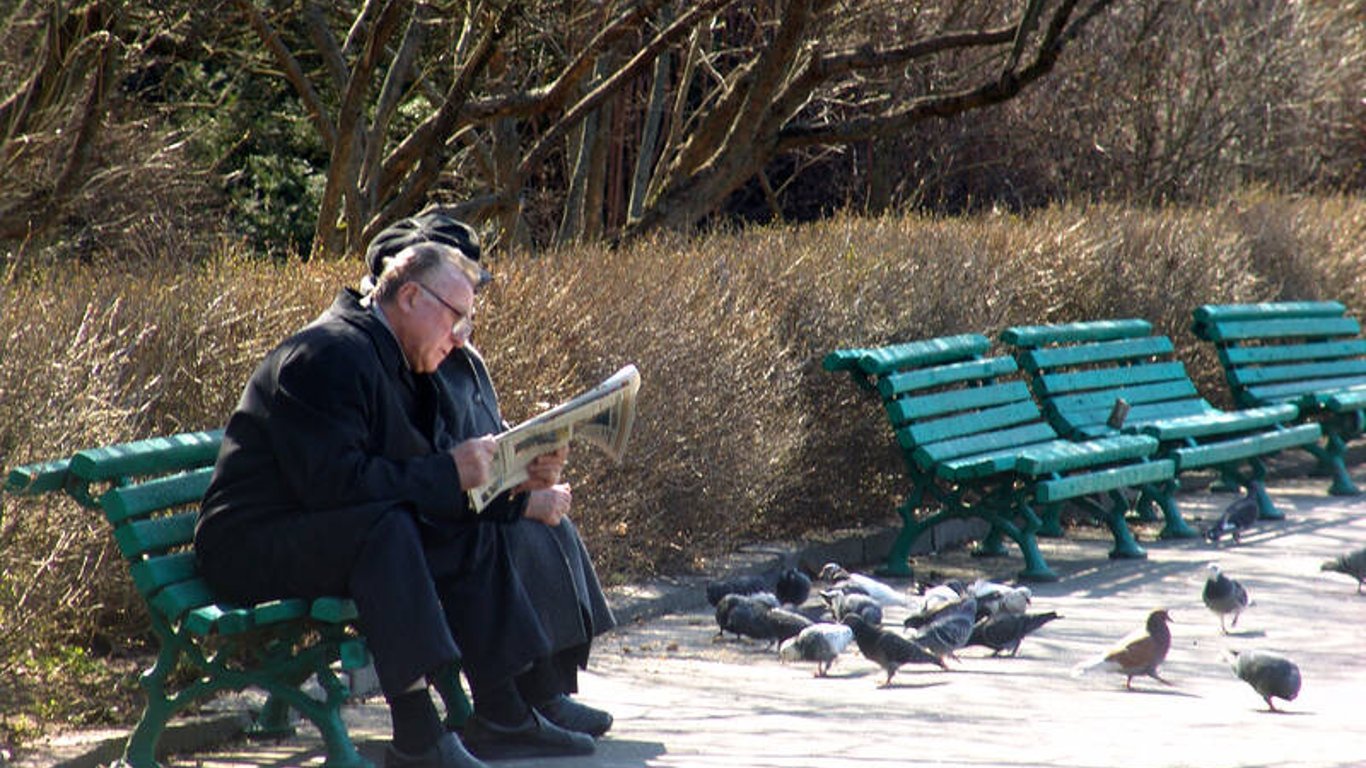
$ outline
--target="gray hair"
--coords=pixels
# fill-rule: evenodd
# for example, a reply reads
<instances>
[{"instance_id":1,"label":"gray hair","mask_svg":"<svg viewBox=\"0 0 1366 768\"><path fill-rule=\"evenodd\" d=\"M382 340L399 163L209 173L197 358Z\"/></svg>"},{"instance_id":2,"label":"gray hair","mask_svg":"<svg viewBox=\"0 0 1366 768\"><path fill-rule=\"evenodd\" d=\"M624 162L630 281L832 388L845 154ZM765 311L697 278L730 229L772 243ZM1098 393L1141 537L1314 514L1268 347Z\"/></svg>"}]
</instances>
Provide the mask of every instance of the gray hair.
<instances>
[{"instance_id":1,"label":"gray hair","mask_svg":"<svg viewBox=\"0 0 1366 768\"><path fill-rule=\"evenodd\" d=\"M468 279L472 287L478 287L487 281L488 273L478 263L464 255L459 249L437 242L423 242L405 248L387 261L375 285L373 296L374 301L386 302L392 300L401 286L409 282L420 282L435 274L447 265L451 266Z\"/></svg>"}]
</instances>

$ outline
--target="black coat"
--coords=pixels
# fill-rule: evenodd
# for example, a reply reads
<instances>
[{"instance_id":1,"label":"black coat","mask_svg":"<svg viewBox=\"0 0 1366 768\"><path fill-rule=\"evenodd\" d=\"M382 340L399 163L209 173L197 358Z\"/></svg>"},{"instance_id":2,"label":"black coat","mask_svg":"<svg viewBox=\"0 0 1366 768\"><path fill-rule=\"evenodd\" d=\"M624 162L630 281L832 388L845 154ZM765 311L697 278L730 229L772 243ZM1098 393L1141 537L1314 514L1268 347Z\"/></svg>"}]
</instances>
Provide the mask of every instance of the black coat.
<instances>
[{"instance_id":1,"label":"black coat","mask_svg":"<svg viewBox=\"0 0 1366 768\"><path fill-rule=\"evenodd\" d=\"M470 513L453 460L439 447L445 399L435 377L410 373L395 338L377 315L360 305L355 293L344 290L326 314L269 353L251 378L228 424L211 483L202 505L195 545L203 569L214 588L242 602L343 593L355 597L385 691L450 659L452 634L471 677L503 678L549 652L550 644L516 575L498 525L478 524ZM376 522L398 510L405 521L394 546L403 549L405 531L414 530L422 548L400 559L390 554L364 567L355 559L378 550L368 539ZM515 501L500 499L509 518ZM357 582L357 569L368 575Z\"/></svg>"}]
</instances>

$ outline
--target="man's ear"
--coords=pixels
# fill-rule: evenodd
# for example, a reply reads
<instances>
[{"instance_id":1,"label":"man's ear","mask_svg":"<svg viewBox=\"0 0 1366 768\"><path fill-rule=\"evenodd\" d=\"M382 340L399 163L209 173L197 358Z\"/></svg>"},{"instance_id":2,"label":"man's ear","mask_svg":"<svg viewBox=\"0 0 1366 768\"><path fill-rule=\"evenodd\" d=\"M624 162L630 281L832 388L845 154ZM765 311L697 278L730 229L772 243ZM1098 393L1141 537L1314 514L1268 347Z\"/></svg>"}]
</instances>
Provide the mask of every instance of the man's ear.
<instances>
[{"instance_id":1,"label":"man's ear","mask_svg":"<svg viewBox=\"0 0 1366 768\"><path fill-rule=\"evenodd\" d=\"M421 293L422 289L416 282L406 282L399 287L394 296L395 305L398 309L406 314L412 311L417 300L417 294Z\"/></svg>"}]
</instances>

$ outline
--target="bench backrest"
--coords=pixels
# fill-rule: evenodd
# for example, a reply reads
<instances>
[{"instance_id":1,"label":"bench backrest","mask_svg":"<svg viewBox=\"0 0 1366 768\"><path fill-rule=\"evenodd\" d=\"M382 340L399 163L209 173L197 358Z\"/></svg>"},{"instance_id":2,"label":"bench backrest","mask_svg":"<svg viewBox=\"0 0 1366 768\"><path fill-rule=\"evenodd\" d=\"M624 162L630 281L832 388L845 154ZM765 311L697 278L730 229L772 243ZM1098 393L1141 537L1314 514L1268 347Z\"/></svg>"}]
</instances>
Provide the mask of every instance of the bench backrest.
<instances>
[{"instance_id":1,"label":"bench backrest","mask_svg":"<svg viewBox=\"0 0 1366 768\"><path fill-rule=\"evenodd\" d=\"M1174 346L1169 337L1152 334L1152 324L1139 318L1036 326L1016 326L1002 332L1001 340L1017 348L1021 366L1031 373L1031 383L1049 419L1066 437L1089 438L1117 432L1108 422L1118 399L1129 405L1125 421L1129 424L1212 412L1214 408L1199 393L1183 363L1174 357Z\"/></svg>"},{"instance_id":2,"label":"bench backrest","mask_svg":"<svg viewBox=\"0 0 1366 768\"><path fill-rule=\"evenodd\" d=\"M1366 388L1366 343L1358 320L1348 315L1344 305L1334 301L1207 305L1195 309L1193 331L1197 337L1215 343L1230 387L1238 403L1249 406L1291 401L1309 409L1320 406L1323 398L1334 391Z\"/></svg>"},{"instance_id":3,"label":"bench backrest","mask_svg":"<svg viewBox=\"0 0 1366 768\"><path fill-rule=\"evenodd\" d=\"M980 475L1013 468L1019 449L1052 441L1059 436L1043 418L1026 384L1018 378L1018 364L1008 356L985 357L991 342L981 334L967 334L875 348L838 350L827 355L822 364L827 371L848 371L879 392L884 408L908 464L923 471L966 457L987 457L975 465Z\"/></svg>"}]
</instances>

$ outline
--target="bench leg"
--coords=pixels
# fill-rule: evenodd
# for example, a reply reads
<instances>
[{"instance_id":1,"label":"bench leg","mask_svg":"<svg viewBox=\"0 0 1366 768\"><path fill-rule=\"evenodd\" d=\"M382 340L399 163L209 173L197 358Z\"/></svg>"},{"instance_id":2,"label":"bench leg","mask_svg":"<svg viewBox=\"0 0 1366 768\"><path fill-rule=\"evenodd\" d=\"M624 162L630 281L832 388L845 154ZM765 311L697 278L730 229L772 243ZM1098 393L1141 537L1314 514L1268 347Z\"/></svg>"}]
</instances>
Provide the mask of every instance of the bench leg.
<instances>
[{"instance_id":1,"label":"bench leg","mask_svg":"<svg viewBox=\"0 0 1366 768\"><path fill-rule=\"evenodd\" d=\"M927 525L916 519L915 512L920 505L924 493L923 488L917 487L906 501L898 507L897 511L903 522L902 528L894 541L886 559L884 566L877 571L878 575L894 577L912 577L913 572L909 564L910 549Z\"/></svg>"},{"instance_id":2,"label":"bench leg","mask_svg":"<svg viewBox=\"0 0 1366 768\"><path fill-rule=\"evenodd\" d=\"M1051 503L1043 506L1040 513L1040 527L1036 533L1036 537L1051 538L1063 538L1065 534L1061 521L1062 503Z\"/></svg>"},{"instance_id":3,"label":"bench leg","mask_svg":"<svg viewBox=\"0 0 1366 768\"><path fill-rule=\"evenodd\" d=\"M1117 490L1112 490L1108 493L1112 502L1108 509L1101 501L1086 497L1079 497L1074 500L1085 507L1097 517L1104 521L1111 533L1114 541L1114 546L1109 554L1112 559L1127 558L1147 558L1147 553L1137 542L1128 526L1127 515L1130 506L1124 494Z\"/></svg>"},{"instance_id":4,"label":"bench leg","mask_svg":"<svg viewBox=\"0 0 1366 768\"><path fill-rule=\"evenodd\" d=\"M441 697L445 705L445 716L443 721L447 730L461 731L473 712L472 707L460 681L460 665L456 663L446 668L434 676L432 683Z\"/></svg>"},{"instance_id":5,"label":"bench leg","mask_svg":"<svg viewBox=\"0 0 1366 768\"><path fill-rule=\"evenodd\" d=\"M169 719L175 712L175 703L166 696L166 679L175 668L180 652L170 643L164 641L155 662L140 678L140 682L146 693L147 703L136 727L126 743L122 764L134 768L159 768L156 758L157 745Z\"/></svg>"},{"instance_id":6,"label":"bench leg","mask_svg":"<svg viewBox=\"0 0 1366 768\"><path fill-rule=\"evenodd\" d=\"M1161 509L1164 525L1159 534L1160 539L1183 539L1196 538L1199 534L1188 525L1181 513L1175 497L1179 484L1174 478L1159 484L1143 484L1137 505L1149 508L1156 507Z\"/></svg>"},{"instance_id":7,"label":"bench leg","mask_svg":"<svg viewBox=\"0 0 1366 768\"><path fill-rule=\"evenodd\" d=\"M1319 461L1319 469L1333 478L1328 494L1336 496L1350 496L1359 495L1360 491L1351 478L1346 468L1344 458L1346 450L1346 443L1336 430L1330 430L1325 423L1326 440L1324 446L1312 445L1305 446Z\"/></svg>"}]
</instances>

